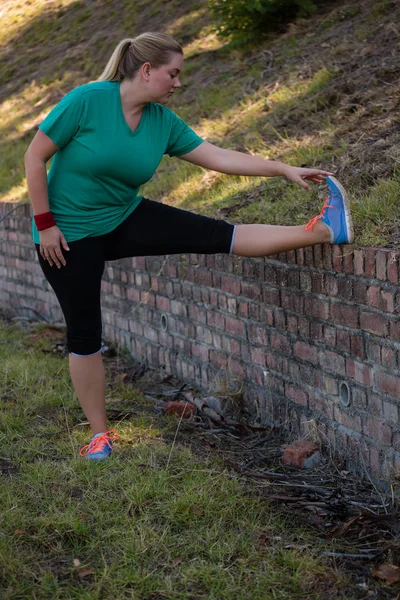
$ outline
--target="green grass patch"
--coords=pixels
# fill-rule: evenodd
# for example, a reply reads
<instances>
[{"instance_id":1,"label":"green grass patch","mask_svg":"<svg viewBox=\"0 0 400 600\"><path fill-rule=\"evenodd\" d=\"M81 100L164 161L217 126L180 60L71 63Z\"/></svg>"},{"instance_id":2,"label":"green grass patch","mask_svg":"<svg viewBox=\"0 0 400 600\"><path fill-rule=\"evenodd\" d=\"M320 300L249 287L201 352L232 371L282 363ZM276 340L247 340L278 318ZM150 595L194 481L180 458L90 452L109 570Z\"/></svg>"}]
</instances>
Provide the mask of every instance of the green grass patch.
<instances>
[{"instance_id":1,"label":"green grass patch","mask_svg":"<svg viewBox=\"0 0 400 600\"><path fill-rule=\"evenodd\" d=\"M0 393L2 400L0 411L0 586L4 600L39 598L64 599L153 599L187 600L195 598L240 600L343 597L327 591L346 583L309 549L295 550L299 544L318 545L303 529L276 514L267 502L229 473L218 458L198 456L186 445L182 436L172 445L178 420L156 416L138 390L124 384L124 395L117 386L109 390L107 402L114 407L136 408L137 416L111 425L118 428L120 436L111 459L102 464L91 464L78 456L79 448L87 442L90 433L80 425L83 416L77 406L69 379L67 361L27 345L24 331L0 322Z\"/></svg>"},{"instance_id":2,"label":"green grass patch","mask_svg":"<svg viewBox=\"0 0 400 600\"><path fill-rule=\"evenodd\" d=\"M393 179L379 181L365 194L355 200L352 205L352 209L354 216L357 229L358 241L360 245L375 245L384 246L389 244L394 233L400 231L400 172Z\"/></svg>"}]
</instances>

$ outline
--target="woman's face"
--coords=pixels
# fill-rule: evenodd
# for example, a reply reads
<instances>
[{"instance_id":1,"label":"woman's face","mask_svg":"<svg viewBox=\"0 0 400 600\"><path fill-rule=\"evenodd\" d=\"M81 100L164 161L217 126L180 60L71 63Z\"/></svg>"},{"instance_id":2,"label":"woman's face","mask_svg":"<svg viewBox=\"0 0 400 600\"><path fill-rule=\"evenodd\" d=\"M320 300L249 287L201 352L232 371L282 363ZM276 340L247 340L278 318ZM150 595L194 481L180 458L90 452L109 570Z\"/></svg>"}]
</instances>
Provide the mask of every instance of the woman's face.
<instances>
[{"instance_id":1,"label":"woman's face","mask_svg":"<svg viewBox=\"0 0 400 600\"><path fill-rule=\"evenodd\" d=\"M175 91L175 89L181 87L179 76L183 68L183 56L179 53L172 53L170 62L157 68L152 68L149 63L144 64L145 73L148 77L147 82L149 94L152 98L152 101L160 103L166 103ZM146 69L147 64L148 65L147 72Z\"/></svg>"}]
</instances>

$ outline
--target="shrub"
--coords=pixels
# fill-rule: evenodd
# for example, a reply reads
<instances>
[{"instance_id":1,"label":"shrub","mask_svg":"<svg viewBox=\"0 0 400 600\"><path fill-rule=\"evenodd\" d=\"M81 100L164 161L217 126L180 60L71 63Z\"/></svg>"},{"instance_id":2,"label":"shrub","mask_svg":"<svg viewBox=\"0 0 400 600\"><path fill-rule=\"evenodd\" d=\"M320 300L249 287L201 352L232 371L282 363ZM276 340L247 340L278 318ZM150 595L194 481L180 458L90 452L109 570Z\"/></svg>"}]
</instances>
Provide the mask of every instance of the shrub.
<instances>
[{"instance_id":1,"label":"shrub","mask_svg":"<svg viewBox=\"0 0 400 600\"><path fill-rule=\"evenodd\" d=\"M317 8L312 0L209 0L209 4L218 35L222 37L231 37L231 41L235 44L245 44L252 40L261 38L267 33L281 29L284 24L298 17L310 16Z\"/></svg>"}]
</instances>

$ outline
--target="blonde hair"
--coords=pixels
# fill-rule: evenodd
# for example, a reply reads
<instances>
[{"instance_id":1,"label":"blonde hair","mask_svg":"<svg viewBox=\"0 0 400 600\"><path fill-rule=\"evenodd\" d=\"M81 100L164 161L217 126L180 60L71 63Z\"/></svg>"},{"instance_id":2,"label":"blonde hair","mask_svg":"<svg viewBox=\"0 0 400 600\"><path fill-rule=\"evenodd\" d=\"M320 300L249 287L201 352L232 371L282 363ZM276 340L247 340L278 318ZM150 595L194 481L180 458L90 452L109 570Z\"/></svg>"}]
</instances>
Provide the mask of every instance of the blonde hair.
<instances>
[{"instance_id":1,"label":"blonde hair","mask_svg":"<svg viewBox=\"0 0 400 600\"><path fill-rule=\"evenodd\" d=\"M125 78L133 78L144 63L149 62L155 68L170 63L171 53L179 53L183 55L183 50L179 43L172 38L165 34L154 32L147 32L136 37L123 39L117 46L111 56L104 70L97 81L121 81Z\"/></svg>"}]
</instances>

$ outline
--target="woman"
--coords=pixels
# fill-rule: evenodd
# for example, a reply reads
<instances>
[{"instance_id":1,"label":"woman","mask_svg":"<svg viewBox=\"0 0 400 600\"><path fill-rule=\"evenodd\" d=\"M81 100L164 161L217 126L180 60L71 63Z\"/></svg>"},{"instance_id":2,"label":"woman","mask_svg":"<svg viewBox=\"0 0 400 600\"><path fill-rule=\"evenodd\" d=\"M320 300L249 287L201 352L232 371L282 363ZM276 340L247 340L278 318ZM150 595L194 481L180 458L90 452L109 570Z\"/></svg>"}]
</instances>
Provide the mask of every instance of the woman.
<instances>
[{"instance_id":1,"label":"woman","mask_svg":"<svg viewBox=\"0 0 400 600\"><path fill-rule=\"evenodd\" d=\"M34 211L33 236L41 266L60 303L66 321L71 379L78 398L92 429L91 442L80 451L90 460L103 460L110 455L116 432L108 429L105 406L105 376L101 353L101 334L100 287L105 261L140 255L159 255L179 253L230 253L242 256L262 256L321 243L350 243L354 238L345 192L338 182L329 177L330 195L321 212L306 226L282 227L252 224L235 226L225 221L208 218L151 201L138 195L139 187L151 178L165 153L212 170L235 175L283 176L309 190L308 181L321 184L331 174L323 170L299 168L220 148L203 140L185 123L164 105L179 87L183 63L182 47L175 41L162 33L145 33L133 39L125 39L118 44L100 78L95 82L78 87L66 95L45 118L25 155L28 188ZM53 162L47 179L46 162L53 156Z\"/></svg>"}]
</instances>

